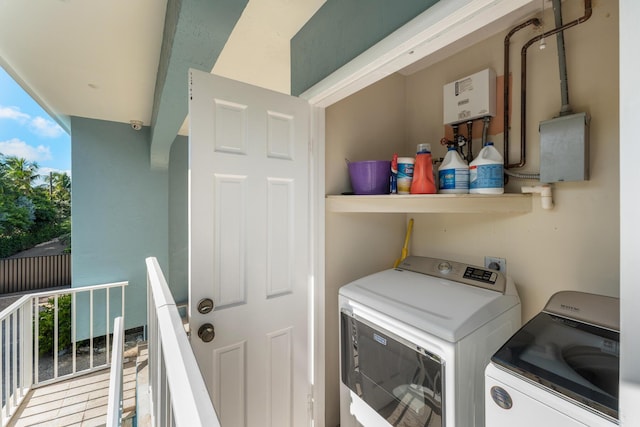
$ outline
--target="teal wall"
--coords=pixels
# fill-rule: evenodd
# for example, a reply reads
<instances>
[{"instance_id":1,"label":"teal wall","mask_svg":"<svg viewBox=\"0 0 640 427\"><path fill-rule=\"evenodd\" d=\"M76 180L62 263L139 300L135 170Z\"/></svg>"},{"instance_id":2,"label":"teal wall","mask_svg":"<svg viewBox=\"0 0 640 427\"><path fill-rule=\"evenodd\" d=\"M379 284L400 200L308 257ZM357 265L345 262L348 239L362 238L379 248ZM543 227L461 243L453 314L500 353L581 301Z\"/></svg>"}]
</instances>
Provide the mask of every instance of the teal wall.
<instances>
[{"instance_id":1,"label":"teal wall","mask_svg":"<svg viewBox=\"0 0 640 427\"><path fill-rule=\"evenodd\" d=\"M129 280L129 286L126 292L126 328L146 324L146 274L145 257L156 256L166 276L168 271L168 171L150 170L149 128L145 127L140 131L135 131L127 124L72 117L71 122L72 148L72 286L76 287ZM104 318L98 311L95 327L98 331L104 328Z\"/></svg>"},{"instance_id":2,"label":"teal wall","mask_svg":"<svg viewBox=\"0 0 640 427\"><path fill-rule=\"evenodd\" d=\"M188 301L188 138L184 136L177 136L171 147L169 169L169 274L167 279L175 301L179 304Z\"/></svg>"},{"instance_id":3,"label":"teal wall","mask_svg":"<svg viewBox=\"0 0 640 427\"><path fill-rule=\"evenodd\" d=\"M378 0L327 0L324 4L291 40L291 94L297 96L375 44L413 18L439 1L437 0L406 0L400 1Z\"/></svg>"}]
</instances>

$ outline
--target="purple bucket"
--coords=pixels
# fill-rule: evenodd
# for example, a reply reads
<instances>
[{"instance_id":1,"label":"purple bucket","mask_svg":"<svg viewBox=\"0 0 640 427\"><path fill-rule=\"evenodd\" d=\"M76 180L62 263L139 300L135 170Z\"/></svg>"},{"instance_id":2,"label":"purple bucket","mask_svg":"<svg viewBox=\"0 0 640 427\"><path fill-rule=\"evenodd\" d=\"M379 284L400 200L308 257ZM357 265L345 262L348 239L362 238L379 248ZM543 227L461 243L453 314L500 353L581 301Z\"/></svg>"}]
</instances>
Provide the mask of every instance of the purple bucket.
<instances>
[{"instance_id":1,"label":"purple bucket","mask_svg":"<svg viewBox=\"0 0 640 427\"><path fill-rule=\"evenodd\" d=\"M390 161L361 161L357 162L348 162L348 168L353 190L356 195L388 194L390 181Z\"/></svg>"}]
</instances>

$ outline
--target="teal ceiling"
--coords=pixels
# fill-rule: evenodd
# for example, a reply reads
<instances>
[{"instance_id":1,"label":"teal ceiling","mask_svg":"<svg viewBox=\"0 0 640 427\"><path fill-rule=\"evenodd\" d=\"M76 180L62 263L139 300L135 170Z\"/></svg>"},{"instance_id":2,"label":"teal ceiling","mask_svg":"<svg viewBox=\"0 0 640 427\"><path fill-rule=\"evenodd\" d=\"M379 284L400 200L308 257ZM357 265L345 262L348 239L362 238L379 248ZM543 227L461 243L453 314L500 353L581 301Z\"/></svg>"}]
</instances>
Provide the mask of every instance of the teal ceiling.
<instances>
[{"instance_id":1,"label":"teal ceiling","mask_svg":"<svg viewBox=\"0 0 640 427\"><path fill-rule=\"evenodd\" d=\"M151 167L156 168L167 168L170 148L188 113L188 68L210 72L249 0L168 0L167 5L163 38L156 83L151 126ZM399 2L386 0L328 0L291 40L291 94L297 96L437 2L439 0L404 0Z\"/></svg>"},{"instance_id":2,"label":"teal ceiling","mask_svg":"<svg viewBox=\"0 0 640 427\"><path fill-rule=\"evenodd\" d=\"M291 95L299 95L338 69L422 12L438 2L438 0L404 0L400 1L378 0L328 0L291 40Z\"/></svg>"},{"instance_id":3,"label":"teal ceiling","mask_svg":"<svg viewBox=\"0 0 640 427\"><path fill-rule=\"evenodd\" d=\"M151 165L155 168L166 168L168 164L170 148L178 132L188 113L188 72L189 68L210 72L249 0L168 0L160 59L157 76L152 117L151 142Z\"/></svg>"}]
</instances>

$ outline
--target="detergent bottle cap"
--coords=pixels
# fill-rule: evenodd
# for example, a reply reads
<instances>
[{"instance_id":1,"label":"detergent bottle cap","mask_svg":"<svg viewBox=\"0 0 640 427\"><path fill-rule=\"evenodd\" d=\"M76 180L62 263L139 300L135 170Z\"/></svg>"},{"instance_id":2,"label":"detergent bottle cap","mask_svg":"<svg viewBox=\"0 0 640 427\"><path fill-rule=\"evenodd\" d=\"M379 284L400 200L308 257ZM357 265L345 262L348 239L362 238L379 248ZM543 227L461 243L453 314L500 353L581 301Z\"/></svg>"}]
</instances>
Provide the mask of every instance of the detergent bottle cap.
<instances>
[{"instance_id":1,"label":"detergent bottle cap","mask_svg":"<svg viewBox=\"0 0 640 427\"><path fill-rule=\"evenodd\" d=\"M429 143L422 143L417 145L417 152L418 154L423 153L429 153L431 152L431 148Z\"/></svg>"}]
</instances>

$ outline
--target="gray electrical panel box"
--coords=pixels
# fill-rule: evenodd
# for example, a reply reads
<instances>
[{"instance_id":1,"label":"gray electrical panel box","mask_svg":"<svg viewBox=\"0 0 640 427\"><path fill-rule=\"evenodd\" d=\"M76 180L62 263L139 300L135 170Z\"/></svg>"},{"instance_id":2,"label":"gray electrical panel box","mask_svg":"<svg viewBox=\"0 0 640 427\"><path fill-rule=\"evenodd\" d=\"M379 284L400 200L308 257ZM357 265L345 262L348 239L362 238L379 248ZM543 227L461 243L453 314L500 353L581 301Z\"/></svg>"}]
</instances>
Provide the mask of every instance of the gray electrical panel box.
<instances>
[{"instance_id":1,"label":"gray electrical panel box","mask_svg":"<svg viewBox=\"0 0 640 427\"><path fill-rule=\"evenodd\" d=\"M539 126L540 138L540 182L547 183L570 181L581 181L589 179L589 116L585 113L576 113L541 122Z\"/></svg>"}]
</instances>

